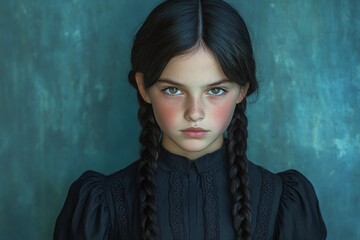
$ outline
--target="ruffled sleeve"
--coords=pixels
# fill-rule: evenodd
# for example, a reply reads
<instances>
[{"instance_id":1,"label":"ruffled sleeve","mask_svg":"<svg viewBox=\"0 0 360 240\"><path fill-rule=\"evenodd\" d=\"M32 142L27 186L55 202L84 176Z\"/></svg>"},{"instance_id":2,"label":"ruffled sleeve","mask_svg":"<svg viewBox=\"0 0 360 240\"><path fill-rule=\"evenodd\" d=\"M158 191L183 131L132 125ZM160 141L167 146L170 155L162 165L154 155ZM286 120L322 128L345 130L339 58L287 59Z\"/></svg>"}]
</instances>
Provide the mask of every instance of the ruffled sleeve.
<instances>
[{"instance_id":1,"label":"ruffled sleeve","mask_svg":"<svg viewBox=\"0 0 360 240\"><path fill-rule=\"evenodd\" d=\"M302 174L294 170L290 170L279 174L277 174L281 177L283 184L283 190L280 202L278 216L275 225L274 239L290 239L294 240L299 239L303 240L307 239L316 240L326 239L327 232L320 210L318 200L312 185Z\"/></svg>"},{"instance_id":2,"label":"ruffled sleeve","mask_svg":"<svg viewBox=\"0 0 360 240\"><path fill-rule=\"evenodd\" d=\"M72 239L81 240L108 239L110 230L110 217L106 195L106 184L104 175L95 172L87 171L79 179L72 184L63 207L57 219L54 234L54 239L57 240L74 240Z\"/></svg>"}]
</instances>

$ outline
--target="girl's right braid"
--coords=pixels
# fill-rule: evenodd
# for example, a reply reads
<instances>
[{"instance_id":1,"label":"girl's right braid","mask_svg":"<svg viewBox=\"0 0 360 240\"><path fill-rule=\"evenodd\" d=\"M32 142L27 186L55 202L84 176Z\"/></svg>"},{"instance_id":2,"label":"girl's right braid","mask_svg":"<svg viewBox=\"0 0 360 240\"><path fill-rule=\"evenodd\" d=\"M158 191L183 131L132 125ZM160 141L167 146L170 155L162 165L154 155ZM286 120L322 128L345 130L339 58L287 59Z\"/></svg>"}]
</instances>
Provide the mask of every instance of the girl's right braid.
<instances>
[{"instance_id":1,"label":"girl's right braid","mask_svg":"<svg viewBox=\"0 0 360 240\"><path fill-rule=\"evenodd\" d=\"M229 157L229 175L231 188L230 189L232 195L233 203L232 214L233 212L233 225L236 232L236 240L251 240L251 214L249 198L250 198L248 188L248 162L246 154L247 144L247 118L245 114L246 106L246 98L244 98L242 102L236 105L233 117L228 129L228 135L229 141L228 145Z\"/></svg>"},{"instance_id":2,"label":"girl's right braid","mask_svg":"<svg viewBox=\"0 0 360 240\"><path fill-rule=\"evenodd\" d=\"M140 158L141 158L138 170L139 197L140 211L140 217L142 233L142 239L150 240L154 240L158 239L158 225L157 220L156 197L156 184L155 171L157 167L157 163L156 161L158 156L159 150L160 129L155 120L151 106L143 100L138 92L138 100L140 105L138 113L138 117L142 130L140 136L141 149L140 152Z\"/></svg>"}]
</instances>

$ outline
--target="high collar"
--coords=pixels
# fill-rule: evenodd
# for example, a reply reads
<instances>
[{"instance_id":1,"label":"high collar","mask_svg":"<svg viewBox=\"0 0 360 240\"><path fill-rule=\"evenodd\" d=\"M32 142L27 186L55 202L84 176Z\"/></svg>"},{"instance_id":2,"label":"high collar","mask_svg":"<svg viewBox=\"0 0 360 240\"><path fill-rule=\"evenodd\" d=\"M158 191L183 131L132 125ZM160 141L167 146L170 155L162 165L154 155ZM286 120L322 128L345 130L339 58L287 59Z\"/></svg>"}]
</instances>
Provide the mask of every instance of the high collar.
<instances>
[{"instance_id":1,"label":"high collar","mask_svg":"<svg viewBox=\"0 0 360 240\"><path fill-rule=\"evenodd\" d=\"M198 173L202 173L215 168L220 164L224 164L227 158L227 153L225 143L221 148L198 158L194 160L190 160L189 158L179 155L170 152L161 146L158 161L161 164L173 171L178 171L185 174L188 174L191 168L194 166Z\"/></svg>"}]
</instances>

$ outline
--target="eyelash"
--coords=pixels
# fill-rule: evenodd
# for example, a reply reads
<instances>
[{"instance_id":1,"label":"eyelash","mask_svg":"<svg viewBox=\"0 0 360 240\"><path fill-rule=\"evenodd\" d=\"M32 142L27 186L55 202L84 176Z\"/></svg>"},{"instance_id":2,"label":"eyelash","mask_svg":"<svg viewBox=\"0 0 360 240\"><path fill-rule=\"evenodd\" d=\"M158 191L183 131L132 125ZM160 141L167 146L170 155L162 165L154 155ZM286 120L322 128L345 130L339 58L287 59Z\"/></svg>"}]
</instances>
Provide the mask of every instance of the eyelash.
<instances>
[{"instance_id":1,"label":"eyelash","mask_svg":"<svg viewBox=\"0 0 360 240\"><path fill-rule=\"evenodd\" d=\"M226 94L227 92L225 89L221 88L213 88L208 91L209 92L215 90L213 89L220 90L218 91L222 93L218 94L220 93L216 94L211 94L209 95L216 96L220 96Z\"/></svg>"},{"instance_id":2,"label":"eyelash","mask_svg":"<svg viewBox=\"0 0 360 240\"><path fill-rule=\"evenodd\" d=\"M179 94L174 94L169 92L170 89L176 89L176 90L181 92L182 91L175 87L168 87L166 88L165 88L162 90L161 91L168 95L174 96L177 95L181 95Z\"/></svg>"},{"instance_id":3,"label":"eyelash","mask_svg":"<svg viewBox=\"0 0 360 240\"><path fill-rule=\"evenodd\" d=\"M173 96L180 95L182 92L181 90L175 87L168 87L161 90L161 91L168 95ZM209 93L209 95L214 96L221 96L227 93L227 90L226 90L222 88L216 87L217 88L213 88L207 91L207 93ZM221 93L219 94L220 93L214 94L210 93L210 92L214 90L217 90ZM170 89L175 90L176 90L176 92L176 93L170 93L169 91ZM178 90L180 93L180 94L178 92L177 94Z\"/></svg>"}]
</instances>

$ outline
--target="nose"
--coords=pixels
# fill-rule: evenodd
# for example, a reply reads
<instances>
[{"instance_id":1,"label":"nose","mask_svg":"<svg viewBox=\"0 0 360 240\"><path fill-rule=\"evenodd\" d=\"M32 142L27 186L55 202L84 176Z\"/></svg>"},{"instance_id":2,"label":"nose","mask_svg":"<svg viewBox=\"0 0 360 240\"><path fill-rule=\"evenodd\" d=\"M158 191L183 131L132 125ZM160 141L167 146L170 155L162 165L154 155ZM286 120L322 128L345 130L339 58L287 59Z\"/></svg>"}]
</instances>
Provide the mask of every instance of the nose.
<instances>
[{"instance_id":1,"label":"nose","mask_svg":"<svg viewBox=\"0 0 360 240\"><path fill-rule=\"evenodd\" d=\"M186 101L185 112L185 119L192 122L196 122L202 120L205 116L204 107L201 98L188 97L190 98Z\"/></svg>"}]
</instances>

